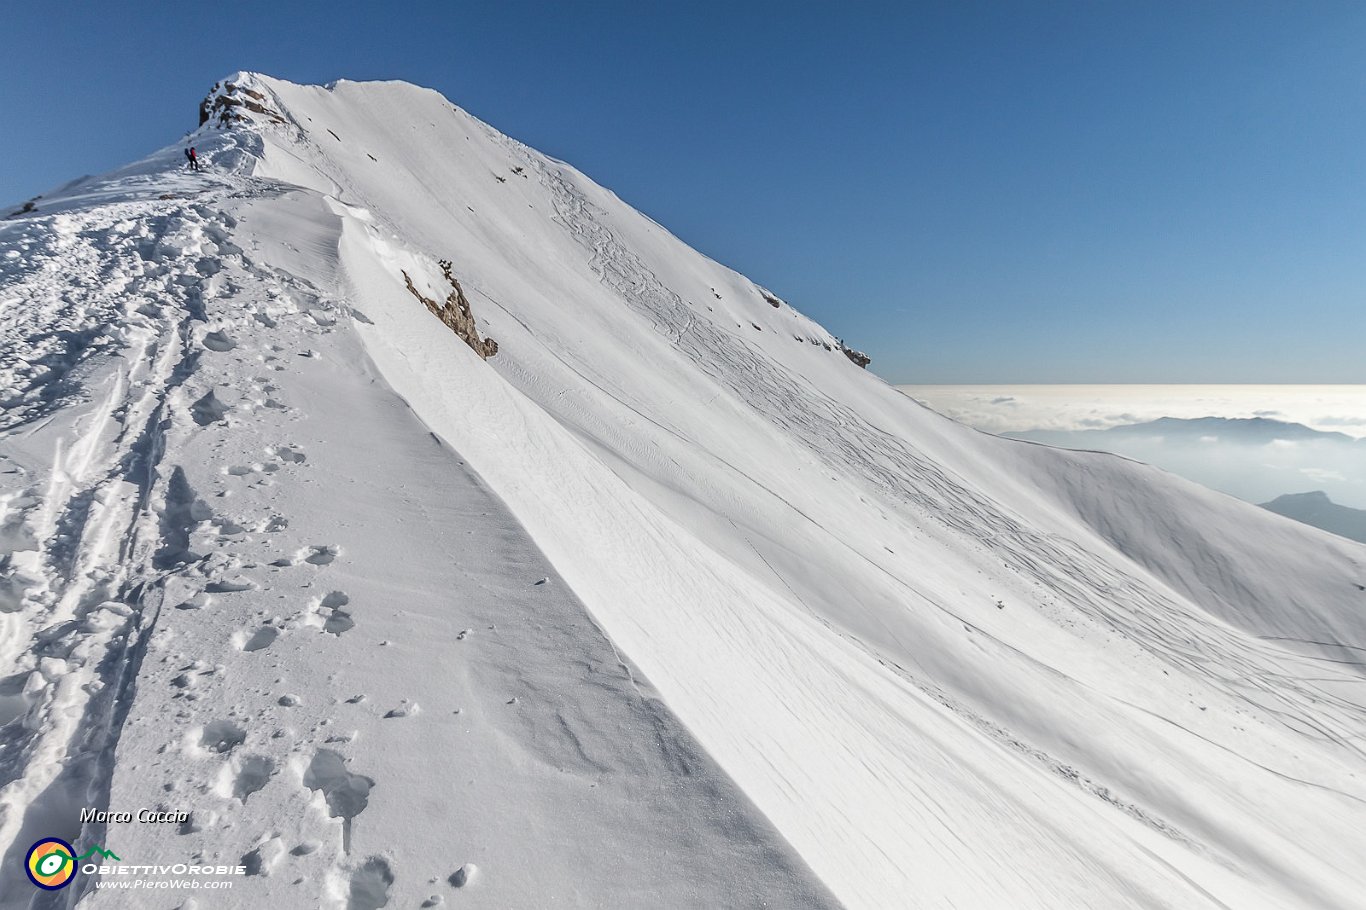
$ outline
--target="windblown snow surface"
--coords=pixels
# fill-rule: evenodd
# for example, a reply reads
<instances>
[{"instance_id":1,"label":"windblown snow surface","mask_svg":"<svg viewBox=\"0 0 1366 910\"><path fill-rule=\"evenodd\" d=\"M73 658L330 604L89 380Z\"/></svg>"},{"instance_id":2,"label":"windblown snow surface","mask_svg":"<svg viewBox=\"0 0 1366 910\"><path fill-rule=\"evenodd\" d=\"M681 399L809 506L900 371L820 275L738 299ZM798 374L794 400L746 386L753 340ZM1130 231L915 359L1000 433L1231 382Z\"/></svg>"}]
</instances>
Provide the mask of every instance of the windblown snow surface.
<instances>
[{"instance_id":1,"label":"windblown snow surface","mask_svg":"<svg viewBox=\"0 0 1366 910\"><path fill-rule=\"evenodd\" d=\"M208 166L187 174L178 144L112 174L69 185L0 224L0 907L430 907L1269 908L1366 906L1366 549L1124 459L981 435L923 408L846 359L831 335L766 290L696 252L575 170L498 133L433 92L397 82L303 86L241 73L230 81L259 100L227 127L213 119L192 137ZM125 862L243 863L230 892L132 892L84 873L65 891L38 892L22 873L27 847L45 835L115 850ZM404 287L442 300L446 259L498 355L483 361ZM79 824L80 808L188 810L184 824Z\"/></svg>"}]
</instances>

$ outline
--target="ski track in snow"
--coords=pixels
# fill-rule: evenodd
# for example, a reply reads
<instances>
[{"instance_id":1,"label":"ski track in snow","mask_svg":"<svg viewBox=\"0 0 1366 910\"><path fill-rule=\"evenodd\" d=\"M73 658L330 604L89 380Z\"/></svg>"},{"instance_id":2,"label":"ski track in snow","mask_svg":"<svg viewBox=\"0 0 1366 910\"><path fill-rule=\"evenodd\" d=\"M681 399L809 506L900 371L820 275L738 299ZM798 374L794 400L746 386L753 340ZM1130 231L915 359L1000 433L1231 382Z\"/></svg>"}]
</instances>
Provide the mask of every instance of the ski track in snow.
<instances>
[{"instance_id":1,"label":"ski track in snow","mask_svg":"<svg viewBox=\"0 0 1366 910\"><path fill-rule=\"evenodd\" d=\"M249 875L202 906L638 906L642 887L656 906L1348 906L1364 883L1349 861L1366 829L1366 701L1360 690L1362 552L1118 460L1052 452L971 433L922 410L846 362L834 338L749 281L699 257L580 175L413 88L346 84L323 91L246 76L279 121L199 134L209 173L176 174L176 148L52 197L40 212L0 224L0 909L147 905L83 879L63 896L34 894L19 869L25 848L42 835L117 846L137 858L242 863ZM399 267L430 283L447 256L501 353L480 362L404 293ZM78 808L190 808L179 827L79 826ZM420 151L432 135L454 162L434 169Z\"/></svg>"},{"instance_id":2,"label":"ski track in snow","mask_svg":"<svg viewBox=\"0 0 1366 910\"><path fill-rule=\"evenodd\" d=\"M1280 653L1272 648L1250 657L1245 643L1229 631L1203 621L1176 597L1165 596L1146 579L1115 571L1111 564L1065 539L1038 534L926 458L808 383L799 395L792 392L793 378L762 351L691 317L691 309L593 216L590 204L560 172L509 139L505 141L554 193L557 214L575 239L591 253L592 268L623 301L636 308L692 360L696 367L790 435L810 441L832 470L847 472L851 466L881 495L905 501L922 521L940 523L968 538L989 542L983 549L1041 589L1062 589L1097 629L1111 631L1180 671L1199 675L1237 699L1260 693L1274 703L1266 706L1275 719L1298 733L1308 727L1314 734L1366 756L1351 734L1366 720L1366 710L1359 702L1335 696L1310 680L1279 673L1269 677L1263 661ZM1107 800L1114 798L1062 763L1013 740L1011 744L1045 761L1064 777L1075 780ZM898 670L935 698L946 699L933 685L898 666ZM1175 834L1171 826L1126 806L1154 827ZM764 482L727 464L722 467L741 474L746 482L764 488ZM928 601L928 605L971 625L943 603ZM796 520L812 521L790 503ZM906 596L923 600L925 596L908 588ZM1010 742L1002 730L993 733Z\"/></svg>"},{"instance_id":3,"label":"ski track in snow","mask_svg":"<svg viewBox=\"0 0 1366 910\"><path fill-rule=\"evenodd\" d=\"M60 327L56 333L25 332L33 323L6 324L7 370L33 393L10 406L5 416L30 439L51 430L60 410L89 384L91 397L57 441L46 478L5 494L5 525L22 528L36 548L6 554L16 581L24 583L23 596L5 603L4 663L16 672L6 680L11 689L22 688L21 705L35 720L48 713L52 724L7 727L0 768L7 796L41 793L21 815L12 809L3 816L5 838L49 829L54 814L80 800L77 790L90 783L110 746L110 718L119 712L121 692L136 671L144 639L155 620L157 599L141 571L161 533L144 509L164 450L163 428L169 399L193 369L198 353L189 347L189 325L201 301L180 280L213 260L201 259L203 214L179 206L127 205L100 211L77 231L70 216L58 216L50 227L59 238L41 269L19 276L31 296ZM26 315L18 307L6 309L6 315ZM80 755L77 761L62 761L63 753ZM19 245L33 242L27 230Z\"/></svg>"},{"instance_id":4,"label":"ski track in snow","mask_svg":"<svg viewBox=\"0 0 1366 910\"><path fill-rule=\"evenodd\" d=\"M104 206L83 220L63 214L22 232L16 246L41 248L40 267L19 271L15 287L57 330L24 334L31 317L5 325L7 378L27 395L8 403L7 423L25 436L43 436L63 406L91 398L56 445L47 481L6 495L5 524L25 526L34 543L19 578L28 583L22 602L6 605L5 663L17 671L5 681L17 689L25 723L8 725L1 758L5 893L20 892L22 850L40 836L55 834L76 841L82 832L73 815L78 807L109 808L110 768L139 674L171 586L187 592L179 608L204 609L212 595L249 589L240 557L190 545L201 528L219 545L249 530L214 514L193 491L181 466L166 463L168 443L235 410L244 416L259 408L282 410L267 376L254 380L260 394L203 420L183 391L187 383L202 387L200 360L205 351L226 350L231 336L220 323L205 331L206 304L225 294L281 300L281 289L270 277L252 272L226 238L233 221L213 204L144 203ZM243 803L277 770L270 758L246 755L223 766L217 787ZM197 689L225 668L194 661L172 680L178 698L198 699ZM232 751L246 735L228 720L206 725L202 744L216 752ZM296 307L287 302L254 307L251 316L268 325ZM266 624L241 648L248 652L270 646L277 631ZM318 553L335 554L335 548L315 547L304 561L323 565ZM267 460L253 470L274 473L281 465ZM84 833L103 841L101 825ZM31 316L10 307L5 315ZM292 462L303 458L283 446Z\"/></svg>"}]
</instances>

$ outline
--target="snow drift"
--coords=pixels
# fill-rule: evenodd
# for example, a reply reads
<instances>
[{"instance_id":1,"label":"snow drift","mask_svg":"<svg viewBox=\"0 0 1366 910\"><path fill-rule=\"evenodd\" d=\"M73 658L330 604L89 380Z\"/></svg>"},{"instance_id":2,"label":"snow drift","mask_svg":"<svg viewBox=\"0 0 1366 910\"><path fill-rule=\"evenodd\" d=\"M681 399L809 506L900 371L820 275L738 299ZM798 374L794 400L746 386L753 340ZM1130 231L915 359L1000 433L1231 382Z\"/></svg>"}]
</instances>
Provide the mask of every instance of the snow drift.
<instances>
[{"instance_id":1,"label":"snow drift","mask_svg":"<svg viewBox=\"0 0 1366 910\"><path fill-rule=\"evenodd\" d=\"M1365 550L1131 461L984 436L926 410L864 370L834 337L766 289L701 255L577 171L494 131L435 93L398 82L304 86L238 73L207 98L196 142L209 172L182 173L179 147L62 191L0 227L0 326L6 338L0 508L4 642L0 906L25 906L34 893L10 871L36 836L115 844L138 856L242 859L254 873L201 906L432 906L457 899L481 906L1350 907L1366 887ZM79 827L74 808L157 805L194 811L184 830ZM144 906L86 880L74 891L94 905Z\"/></svg>"}]
</instances>

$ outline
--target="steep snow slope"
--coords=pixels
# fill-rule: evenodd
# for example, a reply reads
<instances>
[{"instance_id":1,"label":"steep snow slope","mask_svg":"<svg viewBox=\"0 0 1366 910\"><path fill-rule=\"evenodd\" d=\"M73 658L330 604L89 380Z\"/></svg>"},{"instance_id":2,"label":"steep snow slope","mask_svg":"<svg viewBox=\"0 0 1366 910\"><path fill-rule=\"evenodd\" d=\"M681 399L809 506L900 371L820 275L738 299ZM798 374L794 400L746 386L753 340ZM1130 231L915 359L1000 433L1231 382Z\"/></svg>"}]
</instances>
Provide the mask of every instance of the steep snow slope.
<instances>
[{"instance_id":1,"label":"steep snow slope","mask_svg":"<svg viewBox=\"0 0 1366 910\"><path fill-rule=\"evenodd\" d=\"M375 373L336 285L336 251L307 220L328 210L319 199L277 207L279 186L253 179L143 179L139 168L84 188L105 204L68 200L69 212L0 226L0 313L6 389L0 459L0 907L60 907L84 893L81 906L146 907L410 907L457 903L491 907L836 906L826 889L619 654L494 492ZM241 863L249 873L229 891L103 891L85 874L65 891L42 894L24 879L23 855L37 839L56 836L87 850L102 844L130 863ZM189 810L184 822L159 825L79 823L80 808ZM278 272L255 254L278 246L301 254L297 272Z\"/></svg>"},{"instance_id":2,"label":"steep snow slope","mask_svg":"<svg viewBox=\"0 0 1366 910\"><path fill-rule=\"evenodd\" d=\"M633 905L803 906L825 900L802 862L847 906L1350 907L1360 901L1366 806L1361 648L1366 644L1366 552L1130 461L986 437L934 415L850 363L829 334L750 281L701 256L574 170L504 137L431 92L396 83L307 87L242 73L218 97L254 100L243 121L205 126L196 138L212 169L200 179L177 173L177 148L76 188L4 229L11 337L33 349L11 368L7 452L24 474L7 485L11 585L12 657L15 723L1 831L12 855L89 785L120 805L181 771L181 798L209 816L194 849L256 851L265 893L290 900L294 841L331 829L333 839L298 866L332 901L370 907L375 889L417 897L454 838L483 872L459 899L499 905ZM456 753L425 694L419 712L388 719L390 703L444 686L409 672L391 685L361 669L361 609L337 619L306 559L319 551L348 599L387 605L370 632L405 652L385 667L463 665L471 640L417 604L450 587L440 536L519 537L523 529L539 549L474 553L495 596L456 626L498 625L502 649L456 674L482 706L468 732L505 748ZM289 525L304 565L270 566L270 516L247 520L200 497L279 487L292 471L317 478L307 535ZM419 761L436 776L473 761L486 799L536 829L563 814L585 819L586 844L490 819L472 826L458 805L421 793L384 796ZM580 603L672 712L615 683L592 696L557 682L555 657L607 646L575 623ZM101 677L128 705L107 734L41 714L76 697L50 692L102 654ZM483 362L406 290L404 272L427 297L446 295L436 260L448 258L498 356ZM273 414L273 366L292 376L314 427L300 464L277 456L298 439L253 438L238 414ZM315 749L336 751L325 763L378 781L363 816L339 821L307 790ZM87 286L32 268L40 252L65 269L85 255L71 235L121 229L155 274L152 288L126 283L130 253L91 256ZM172 366L142 378L143 350L171 350L231 321L243 338L210 376ZM107 506L185 542L159 560L85 543ZM604 796L572 803L561 789L519 789L515 756L530 751L579 781L616 782ZM182 417L184 434L123 442L132 388ZM41 664L52 624L71 613L87 663ZM216 584L212 609L154 613L145 592L187 582L186 604ZM268 760L269 812L237 791L249 757ZM203 755L203 724L239 724L250 745ZM516 581L538 573L567 588L550 614ZM210 238L192 249L148 230L165 218ZM121 829L120 842L163 856L175 838ZM354 713L339 689L362 684L388 700ZM523 662L533 683L514 706L498 701ZM457 455L426 468L427 430ZM465 515L479 496L497 496L491 523ZM629 822L615 843L594 832L619 813ZM317 624L316 640L345 655L288 645ZM657 736L611 716L647 710ZM348 540L327 513L321 502L353 517ZM750 801L724 815L732 780ZM649 861L657 849L686 857L672 868ZM266 627L270 646L232 655ZM95 369L116 348L125 373ZM145 631L142 644L120 644L125 626ZM230 540L199 559L203 535ZM413 411L380 420L398 395ZM511 571L545 556L553 570ZM725 773L689 774L713 759Z\"/></svg>"}]
</instances>

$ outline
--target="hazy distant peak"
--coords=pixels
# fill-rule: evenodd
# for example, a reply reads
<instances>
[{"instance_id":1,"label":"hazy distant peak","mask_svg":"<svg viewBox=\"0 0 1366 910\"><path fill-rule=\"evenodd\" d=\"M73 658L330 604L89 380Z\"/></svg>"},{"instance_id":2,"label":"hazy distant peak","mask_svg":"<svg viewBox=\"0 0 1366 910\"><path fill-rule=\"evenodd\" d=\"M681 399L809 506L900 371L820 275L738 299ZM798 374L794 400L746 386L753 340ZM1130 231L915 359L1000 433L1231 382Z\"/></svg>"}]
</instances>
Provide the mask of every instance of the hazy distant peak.
<instances>
[{"instance_id":1,"label":"hazy distant peak","mask_svg":"<svg viewBox=\"0 0 1366 910\"><path fill-rule=\"evenodd\" d=\"M1124 425L1112 428L1114 432L1140 432L1154 430L1164 433L1201 434L1214 434L1228 436L1242 440L1265 439L1335 438L1349 442L1353 438L1340 432L1320 431L1299 423L1264 417L1234 418L1208 416L1197 418L1162 417L1145 423Z\"/></svg>"},{"instance_id":2,"label":"hazy distant peak","mask_svg":"<svg viewBox=\"0 0 1366 910\"><path fill-rule=\"evenodd\" d=\"M1063 436L1073 438L1131 436L1170 437L1196 439L1203 437L1211 437L1230 442L1253 443L1267 443L1277 440L1329 440L1351 443L1359 441L1353 437L1337 431L1322 431L1297 423L1263 417L1231 418L1210 416L1194 418L1164 417L1144 422L1123 424L1101 429L1075 430L1037 430L1006 434L1013 437L1050 442L1060 441Z\"/></svg>"},{"instance_id":3,"label":"hazy distant peak","mask_svg":"<svg viewBox=\"0 0 1366 910\"><path fill-rule=\"evenodd\" d=\"M1310 491L1304 493L1284 494L1269 503L1261 504L1266 508L1279 505L1310 505L1333 504L1327 493L1323 491Z\"/></svg>"},{"instance_id":4,"label":"hazy distant peak","mask_svg":"<svg viewBox=\"0 0 1366 910\"><path fill-rule=\"evenodd\" d=\"M1270 502L1262 504L1262 508L1349 539L1366 542L1366 510L1358 510L1334 503L1323 490L1294 494L1283 494Z\"/></svg>"}]
</instances>

